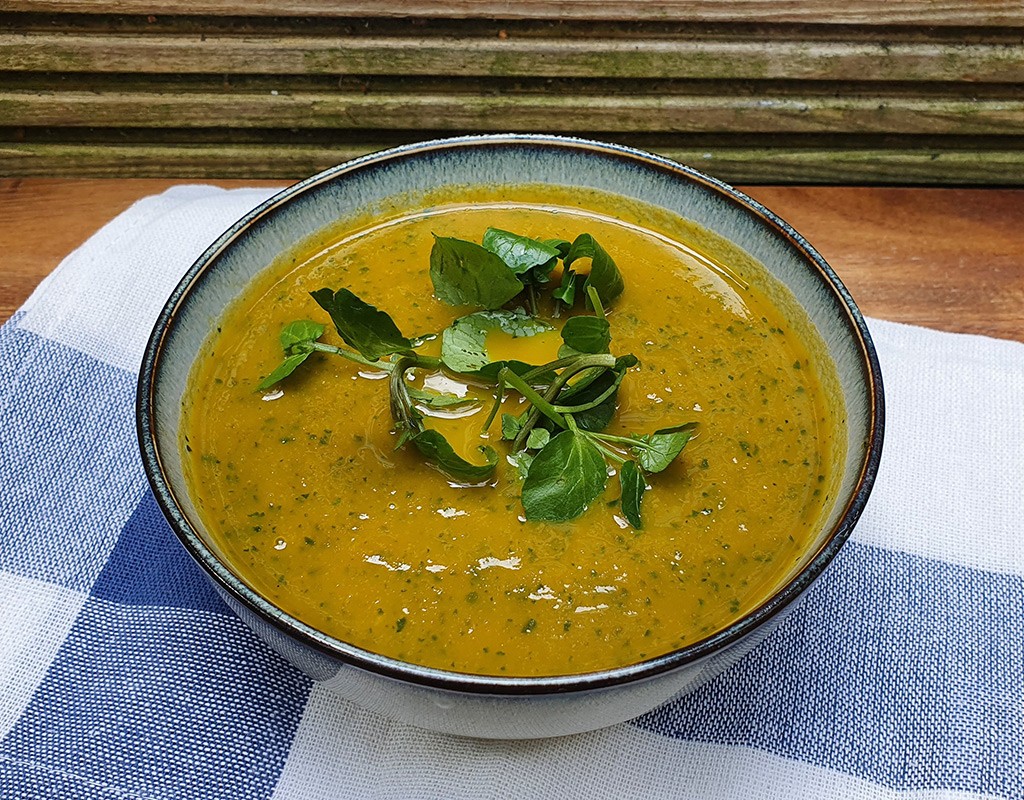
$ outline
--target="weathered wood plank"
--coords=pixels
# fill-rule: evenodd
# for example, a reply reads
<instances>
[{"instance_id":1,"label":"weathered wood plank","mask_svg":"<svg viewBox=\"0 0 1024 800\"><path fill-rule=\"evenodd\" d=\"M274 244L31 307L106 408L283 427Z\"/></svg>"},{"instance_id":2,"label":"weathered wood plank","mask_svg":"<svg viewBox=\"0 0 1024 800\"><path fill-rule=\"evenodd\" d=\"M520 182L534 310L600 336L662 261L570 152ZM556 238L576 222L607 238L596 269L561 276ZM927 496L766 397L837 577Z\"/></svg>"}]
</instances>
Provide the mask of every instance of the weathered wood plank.
<instances>
[{"instance_id":1,"label":"weathered wood plank","mask_svg":"<svg viewBox=\"0 0 1024 800\"><path fill-rule=\"evenodd\" d=\"M47 13L339 17L392 17L534 19L670 20L831 24L972 26L994 25L1024 27L1024 6L1017 0L902 0L896 3L885 0L850 0L846 2L814 2L807 0L642 0L448 0L444 3L433 0L219 0L13 0L0 0L0 11Z\"/></svg>"},{"instance_id":2,"label":"weathered wood plank","mask_svg":"<svg viewBox=\"0 0 1024 800\"><path fill-rule=\"evenodd\" d=\"M683 148L668 146L651 148L657 152L733 183L874 184L905 185L989 185L1020 186L1024 181L1024 149L836 149L778 146L770 148L716 146ZM143 144L125 145L98 143L0 143L0 175L10 176L127 177L229 178L264 179L304 176L355 157L384 148L380 142L337 146L261 144Z\"/></svg>"},{"instance_id":3,"label":"weathered wood plank","mask_svg":"<svg viewBox=\"0 0 1024 800\"><path fill-rule=\"evenodd\" d=\"M80 177L154 177L173 176L182 178L231 177L262 178L292 178L312 174L332 165L385 148L378 144L329 146L311 145L244 144L135 144L125 145L101 143L0 143L0 175L11 177L57 175Z\"/></svg>"},{"instance_id":4,"label":"weathered wood plank","mask_svg":"<svg viewBox=\"0 0 1024 800\"><path fill-rule=\"evenodd\" d=\"M72 73L97 72L169 74L225 74L456 75L461 76L730 79L790 80L1024 82L1024 44L901 43L798 40L749 41L720 39L638 38L588 38L406 37L370 37L255 35L68 33L0 33L0 70Z\"/></svg>"},{"instance_id":5,"label":"weathered wood plank","mask_svg":"<svg viewBox=\"0 0 1024 800\"><path fill-rule=\"evenodd\" d=\"M988 99L931 97L757 96L719 96L506 94L502 95L399 93L291 93L283 88L265 93L187 91L5 92L0 93L0 120L11 126L322 128L355 129L516 131L697 132L757 133L762 132L811 133L986 134L1020 133L1024 127L1024 99Z\"/></svg>"}]
</instances>

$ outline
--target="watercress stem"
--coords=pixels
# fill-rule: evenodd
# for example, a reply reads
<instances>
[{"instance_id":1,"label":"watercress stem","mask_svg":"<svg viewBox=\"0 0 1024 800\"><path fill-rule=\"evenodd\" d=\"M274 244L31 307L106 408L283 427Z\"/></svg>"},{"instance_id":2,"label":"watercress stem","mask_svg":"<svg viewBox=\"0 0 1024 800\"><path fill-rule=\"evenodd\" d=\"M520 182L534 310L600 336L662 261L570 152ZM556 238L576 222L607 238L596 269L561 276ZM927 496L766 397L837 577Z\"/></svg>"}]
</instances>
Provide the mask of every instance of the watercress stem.
<instances>
[{"instance_id":1,"label":"watercress stem","mask_svg":"<svg viewBox=\"0 0 1024 800\"><path fill-rule=\"evenodd\" d=\"M535 286L532 283L527 285L527 297L531 315L535 317L538 316L538 308L537 295Z\"/></svg>"},{"instance_id":2,"label":"watercress stem","mask_svg":"<svg viewBox=\"0 0 1024 800\"><path fill-rule=\"evenodd\" d=\"M520 376L525 381L532 384L534 380L548 373L563 369L572 365L580 360L580 355L573 355L557 359L537 367L524 373ZM611 363L614 364L614 358Z\"/></svg>"},{"instance_id":3,"label":"watercress stem","mask_svg":"<svg viewBox=\"0 0 1024 800\"><path fill-rule=\"evenodd\" d=\"M604 444L600 441L595 439L592 432L584 432L584 434L602 453L605 457L610 459L621 465L628 460L613 449Z\"/></svg>"},{"instance_id":4,"label":"watercress stem","mask_svg":"<svg viewBox=\"0 0 1024 800\"><path fill-rule=\"evenodd\" d=\"M605 312L600 300L599 294L597 290L594 286L588 286L587 289L588 296L593 306L597 317L603 320L606 318Z\"/></svg>"},{"instance_id":5,"label":"watercress stem","mask_svg":"<svg viewBox=\"0 0 1024 800\"><path fill-rule=\"evenodd\" d=\"M405 383L405 374L407 370L416 366L414 357L402 355L393 363L389 381L390 407L392 416L396 422L403 430L414 431L418 423L417 414L413 409Z\"/></svg>"},{"instance_id":6,"label":"watercress stem","mask_svg":"<svg viewBox=\"0 0 1024 800\"><path fill-rule=\"evenodd\" d=\"M390 372L393 367L392 363L384 360L373 361L364 357L360 354L356 352L320 342L315 341L311 343L313 349L317 351L338 355L361 365L384 370Z\"/></svg>"},{"instance_id":7,"label":"watercress stem","mask_svg":"<svg viewBox=\"0 0 1024 800\"><path fill-rule=\"evenodd\" d=\"M317 341L312 341L311 346L316 351L338 355L361 365L390 372L395 368L395 363L384 359L372 360L366 358L357 352ZM438 369L443 364L439 358L417 354L408 354L401 357L409 361L406 369L415 367L429 369Z\"/></svg>"},{"instance_id":8,"label":"watercress stem","mask_svg":"<svg viewBox=\"0 0 1024 800\"><path fill-rule=\"evenodd\" d=\"M503 367L498 374L498 378L522 394L538 411L546 416L559 427L566 428L566 421L558 412L554 410L550 403L520 377L507 367Z\"/></svg>"},{"instance_id":9,"label":"watercress stem","mask_svg":"<svg viewBox=\"0 0 1024 800\"><path fill-rule=\"evenodd\" d=\"M499 373L499 378L495 400L481 430L482 433L487 431L495 418L504 398L505 384Z\"/></svg>"},{"instance_id":10,"label":"watercress stem","mask_svg":"<svg viewBox=\"0 0 1024 800\"><path fill-rule=\"evenodd\" d=\"M650 445L641 440L616 435L597 432L592 432L591 435L605 441L610 442L622 443L630 447L638 447L642 449L650 449Z\"/></svg>"}]
</instances>

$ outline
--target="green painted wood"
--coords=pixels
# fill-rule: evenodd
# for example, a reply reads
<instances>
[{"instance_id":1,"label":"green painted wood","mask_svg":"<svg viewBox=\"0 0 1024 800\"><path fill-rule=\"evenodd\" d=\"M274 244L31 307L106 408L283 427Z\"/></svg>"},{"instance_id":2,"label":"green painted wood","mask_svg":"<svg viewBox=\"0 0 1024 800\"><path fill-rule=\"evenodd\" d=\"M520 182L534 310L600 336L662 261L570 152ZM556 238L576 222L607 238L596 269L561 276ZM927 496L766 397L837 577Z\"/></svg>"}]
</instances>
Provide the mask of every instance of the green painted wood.
<instances>
[{"instance_id":1,"label":"green painted wood","mask_svg":"<svg viewBox=\"0 0 1024 800\"><path fill-rule=\"evenodd\" d=\"M632 141L701 166L731 182L825 182L1024 185L1024 166L1018 141L1024 130L1024 5L1018 0L902 0L851 0L842 4L807 0L516 0L411 0L401 3L372 0L170 0L159 5L147 0L0 0L0 175L172 175L180 177L281 177L307 173L391 143L456 132L541 131Z\"/></svg>"},{"instance_id":2,"label":"green painted wood","mask_svg":"<svg viewBox=\"0 0 1024 800\"><path fill-rule=\"evenodd\" d=\"M1001 83L1024 82L1024 42L1006 43L834 41L774 37L769 45L764 39L718 38L694 39L635 36L616 38L605 36L505 38L463 35L455 39L437 36L321 36L217 34L60 33L46 32L0 33L0 70L66 73L107 72L160 74L364 75L627 78L723 80L796 80Z\"/></svg>"},{"instance_id":3,"label":"green painted wood","mask_svg":"<svg viewBox=\"0 0 1024 800\"><path fill-rule=\"evenodd\" d=\"M593 130L612 132L867 133L985 135L1021 133L1024 120L1024 99L1008 98L987 99L901 96L697 96L573 94L401 94L291 93L282 81L281 89L260 93L118 90L52 92L0 91L0 120L11 126L170 127L224 127L259 128L526 131L578 132Z\"/></svg>"},{"instance_id":4,"label":"green painted wood","mask_svg":"<svg viewBox=\"0 0 1024 800\"><path fill-rule=\"evenodd\" d=\"M457 19L470 18L574 20L583 19L666 21L681 19L706 22L762 22L794 24L843 24L945 26L1024 26L1024 8L1018 0L911 0L849 0L842 2L799 0L601 0L445 0L268 0L78 0L0 0L0 11L46 13L174 15L336 17L412 17Z\"/></svg>"},{"instance_id":5,"label":"green painted wood","mask_svg":"<svg viewBox=\"0 0 1024 800\"><path fill-rule=\"evenodd\" d=\"M655 151L732 183L871 184L910 185L1021 185L1024 171L1024 151L1019 149L983 150L957 149L833 149L790 147L757 148L712 146L705 148L657 147ZM0 143L0 173L6 176L59 175L67 177L94 177L263 178L288 178L309 174L383 147L382 142L338 146L257 144L230 145L59 143L35 144Z\"/></svg>"}]
</instances>

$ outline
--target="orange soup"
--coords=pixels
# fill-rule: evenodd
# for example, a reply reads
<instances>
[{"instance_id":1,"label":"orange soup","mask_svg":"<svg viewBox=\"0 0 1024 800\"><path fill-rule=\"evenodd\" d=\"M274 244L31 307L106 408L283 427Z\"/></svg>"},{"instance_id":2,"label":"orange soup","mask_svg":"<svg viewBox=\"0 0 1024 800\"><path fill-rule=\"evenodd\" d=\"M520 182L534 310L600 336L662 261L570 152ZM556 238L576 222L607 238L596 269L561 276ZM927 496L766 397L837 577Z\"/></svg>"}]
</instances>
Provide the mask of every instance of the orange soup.
<instances>
[{"instance_id":1,"label":"orange soup","mask_svg":"<svg viewBox=\"0 0 1024 800\"><path fill-rule=\"evenodd\" d=\"M403 661L464 673L525 676L573 674L633 664L699 641L758 606L785 581L812 546L833 494L842 453L842 412L834 398L835 372L791 298L761 267L708 234L667 216L608 196L524 186L500 199L484 191L417 210L339 224L281 257L227 311L194 367L182 430L188 480L213 546L237 574L283 611L343 641ZM345 346L311 291L345 288L390 316L406 336L439 333L475 309L448 305L435 297L428 272L436 236L479 242L489 227L544 241L590 234L619 267L625 289L605 309L613 353L635 355L614 396L615 412L606 429L610 452L628 453L630 436L695 422L692 439L665 470L643 476L642 527L631 524L617 478L623 459L609 458L607 486L575 520L526 519L522 473L502 436L502 416L517 417L530 405L517 390L507 391L492 424L483 431L497 388L441 369L410 369L407 385L452 400L437 408L417 404L425 427L440 431L462 459L481 464L480 444L492 446L499 457L494 473L481 481L458 480L432 466L408 443L401 447L389 403L387 370L316 351L291 375L265 390L258 388L282 358L279 331L295 319L324 323L323 343ZM555 302L544 296L537 313L550 329L528 337L493 331L485 339L488 357L540 364L558 359L566 318L591 313L581 304L555 317ZM433 339L418 350L437 357L441 340Z\"/></svg>"}]
</instances>

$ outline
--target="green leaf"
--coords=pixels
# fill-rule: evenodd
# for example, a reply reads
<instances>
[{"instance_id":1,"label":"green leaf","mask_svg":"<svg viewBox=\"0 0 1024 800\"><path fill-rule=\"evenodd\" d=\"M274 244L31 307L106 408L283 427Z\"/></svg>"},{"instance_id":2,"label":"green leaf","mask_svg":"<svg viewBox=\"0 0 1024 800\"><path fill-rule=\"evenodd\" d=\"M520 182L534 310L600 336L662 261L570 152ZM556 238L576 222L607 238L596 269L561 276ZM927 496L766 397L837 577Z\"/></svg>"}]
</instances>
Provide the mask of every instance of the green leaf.
<instances>
[{"instance_id":1,"label":"green leaf","mask_svg":"<svg viewBox=\"0 0 1024 800\"><path fill-rule=\"evenodd\" d=\"M584 295L591 286L595 288L604 303L610 303L620 295L624 288L624 282L614 261L590 234L580 234L574 241L564 260L564 267L568 270L571 265L580 258L591 258L591 269L584 285Z\"/></svg>"},{"instance_id":2,"label":"green leaf","mask_svg":"<svg viewBox=\"0 0 1024 800\"><path fill-rule=\"evenodd\" d=\"M285 355L285 360L269 374L258 386L258 390L265 390L292 374L313 352L313 343L323 335L325 328L322 324L307 320L296 320L284 326L279 335L279 340Z\"/></svg>"},{"instance_id":3,"label":"green leaf","mask_svg":"<svg viewBox=\"0 0 1024 800\"><path fill-rule=\"evenodd\" d=\"M518 416L506 413L502 413L501 420L502 439L509 440L514 440L522 428L525 419L525 415Z\"/></svg>"},{"instance_id":4,"label":"green leaf","mask_svg":"<svg viewBox=\"0 0 1024 800\"><path fill-rule=\"evenodd\" d=\"M525 286L501 258L478 244L453 238L436 236L430 255L430 275L436 296L442 301L450 305L467 305L492 309L499 308L521 292Z\"/></svg>"},{"instance_id":5,"label":"green leaf","mask_svg":"<svg viewBox=\"0 0 1024 800\"><path fill-rule=\"evenodd\" d=\"M265 390L287 377L310 356L313 351L311 349L304 352L299 352L286 357L283 362L274 369L258 386L259 391Z\"/></svg>"},{"instance_id":6,"label":"green leaf","mask_svg":"<svg viewBox=\"0 0 1024 800\"><path fill-rule=\"evenodd\" d=\"M571 242L558 238L551 239L543 240L543 244L553 248L557 251L559 258L564 258L571 248Z\"/></svg>"},{"instance_id":7,"label":"green leaf","mask_svg":"<svg viewBox=\"0 0 1024 800\"><path fill-rule=\"evenodd\" d=\"M605 319L589 316L576 316L568 319L562 329L561 336L566 346L576 352L589 354L608 353L611 339L609 322Z\"/></svg>"},{"instance_id":8,"label":"green leaf","mask_svg":"<svg viewBox=\"0 0 1024 800\"><path fill-rule=\"evenodd\" d=\"M522 501L526 518L532 520L566 521L580 516L603 491L607 481L606 463L601 453L585 435L568 429L552 438L533 460L522 488Z\"/></svg>"},{"instance_id":9,"label":"green leaf","mask_svg":"<svg viewBox=\"0 0 1024 800\"><path fill-rule=\"evenodd\" d=\"M551 437L549 431L543 428L535 428L529 432L526 443L527 449L539 450L546 446Z\"/></svg>"},{"instance_id":10,"label":"green leaf","mask_svg":"<svg viewBox=\"0 0 1024 800\"><path fill-rule=\"evenodd\" d=\"M535 455L523 450L508 456L508 460L515 466L520 479L525 480L528 474L531 465L535 457Z\"/></svg>"},{"instance_id":11,"label":"green leaf","mask_svg":"<svg viewBox=\"0 0 1024 800\"><path fill-rule=\"evenodd\" d=\"M492 381L496 381L499 372L506 367L519 376L535 371L539 366L516 360L490 362L475 372L475 374ZM554 380L555 375L550 370L536 375L532 380L538 384L547 384Z\"/></svg>"},{"instance_id":12,"label":"green leaf","mask_svg":"<svg viewBox=\"0 0 1024 800\"><path fill-rule=\"evenodd\" d=\"M425 390L412 386L406 386L405 391L413 401L432 408L447 408L480 403L479 398L472 396L461 397L450 393L442 393Z\"/></svg>"},{"instance_id":13,"label":"green leaf","mask_svg":"<svg viewBox=\"0 0 1024 800\"><path fill-rule=\"evenodd\" d=\"M642 500L646 487L645 477L634 461L627 461L621 465L619 473L621 492L621 507L623 514L632 527L638 530L642 530L641 507Z\"/></svg>"},{"instance_id":14,"label":"green leaf","mask_svg":"<svg viewBox=\"0 0 1024 800\"><path fill-rule=\"evenodd\" d=\"M444 472L455 479L478 483L490 477L494 472L498 459L498 453L488 445L479 448L485 459L485 464L479 465L468 462L456 453L450 444L441 433L433 429L426 429L410 437L412 441L421 453Z\"/></svg>"},{"instance_id":15,"label":"green leaf","mask_svg":"<svg viewBox=\"0 0 1024 800\"><path fill-rule=\"evenodd\" d=\"M632 452L642 467L649 472L655 473L664 470L676 458L686 445L696 430L698 424L693 422L658 430L654 434L639 436L631 436L640 444L630 448Z\"/></svg>"},{"instance_id":16,"label":"green leaf","mask_svg":"<svg viewBox=\"0 0 1024 800\"><path fill-rule=\"evenodd\" d=\"M621 376L632 363L627 359L621 358L617 360L615 368L602 371L595 370L561 391L553 404L559 408L585 406L596 401L620 381ZM600 431L607 427L615 413L617 400L617 386L597 405L589 409L569 411L579 428L589 431Z\"/></svg>"},{"instance_id":17,"label":"green leaf","mask_svg":"<svg viewBox=\"0 0 1024 800\"><path fill-rule=\"evenodd\" d=\"M557 300L561 300L567 306L572 307L575 300L575 294L579 276L573 271L569 269L564 269L560 286L552 292L552 296Z\"/></svg>"},{"instance_id":18,"label":"green leaf","mask_svg":"<svg viewBox=\"0 0 1024 800\"><path fill-rule=\"evenodd\" d=\"M279 338L282 347L287 355L297 352L294 348L299 347L302 352L307 352L311 349L310 345L322 336L325 330L325 325L309 320L298 320L290 323L284 327L280 333Z\"/></svg>"},{"instance_id":19,"label":"green leaf","mask_svg":"<svg viewBox=\"0 0 1024 800\"><path fill-rule=\"evenodd\" d=\"M500 330L516 338L530 337L553 329L548 323L517 311L496 310L479 312L459 318L442 332L441 359L448 368L456 372L473 373L492 363L486 351L486 338L491 331Z\"/></svg>"},{"instance_id":20,"label":"green leaf","mask_svg":"<svg viewBox=\"0 0 1024 800\"><path fill-rule=\"evenodd\" d=\"M547 243L496 228L488 228L483 237L482 246L502 259L515 274L521 275L530 271L536 267L550 265L553 269L555 260L561 256L558 248Z\"/></svg>"},{"instance_id":21,"label":"green leaf","mask_svg":"<svg viewBox=\"0 0 1024 800\"><path fill-rule=\"evenodd\" d=\"M412 341L403 336L389 315L364 301L344 287L333 292L330 288L322 288L310 293L313 298L330 316L338 332L346 343L358 351L367 359L377 360L386 355L412 350Z\"/></svg>"}]
</instances>

